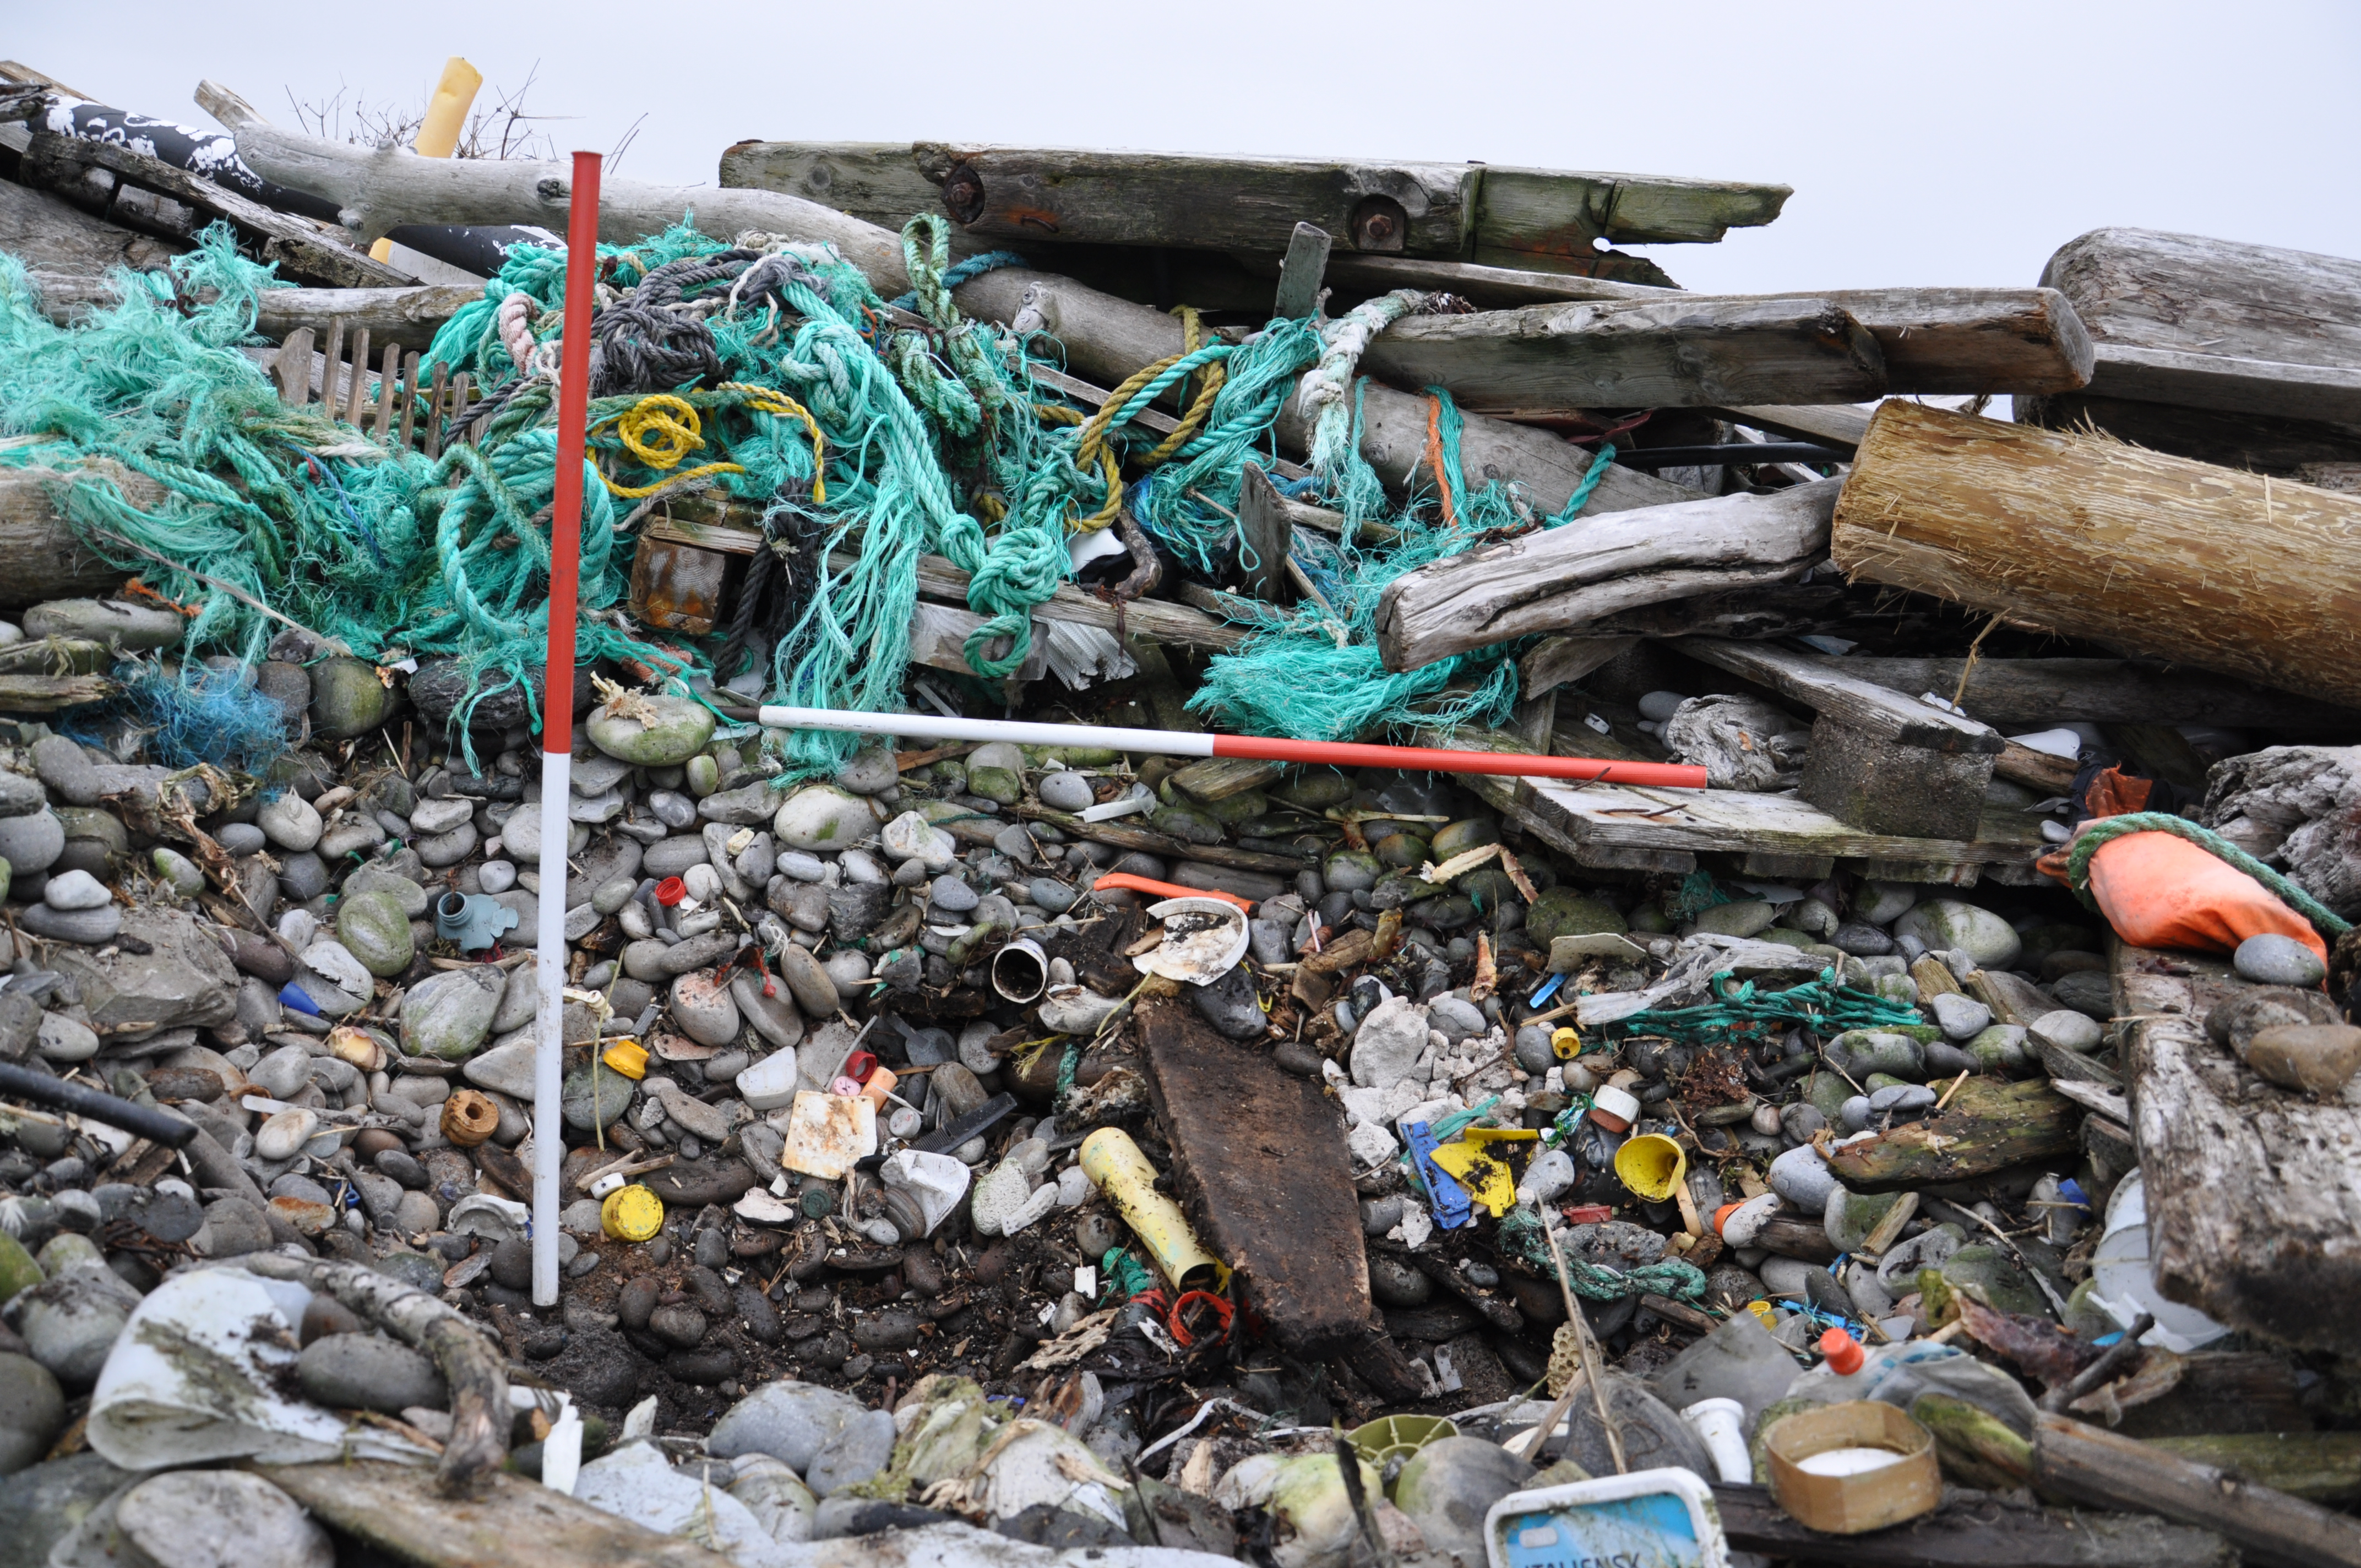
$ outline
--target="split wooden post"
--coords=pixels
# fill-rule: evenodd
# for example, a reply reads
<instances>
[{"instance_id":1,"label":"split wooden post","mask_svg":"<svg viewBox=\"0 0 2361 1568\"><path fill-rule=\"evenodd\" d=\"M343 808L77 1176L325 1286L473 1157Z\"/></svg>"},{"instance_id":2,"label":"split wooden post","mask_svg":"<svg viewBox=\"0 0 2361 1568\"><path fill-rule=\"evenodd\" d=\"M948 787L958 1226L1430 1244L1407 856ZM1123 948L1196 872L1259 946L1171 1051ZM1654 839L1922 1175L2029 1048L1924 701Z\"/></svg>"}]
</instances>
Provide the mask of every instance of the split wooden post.
<instances>
[{"instance_id":1,"label":"split wooden post","mask_svg":"<svg viewBox=\"0 0 2361 1568\"><path fill-rule=\"evenodd\" d=\"M1273 309L1274 319L1300 320L1311 317L1317 307L1332 244L1330 234L1313 225L1300 222L1295 225L1281 266Z\"/></svg>"},{"instance_id":2,"label":"split wooden post","mask_svg":"<svg viewBox=\"0 0 2361 1568\"><path fill-rule=\"evenodd\" d=\"M1238 529L1252 560L1246 577L1246 588L1254 598L1273 603L1285 603L1287 578L1286 566L1291 547L1291 524L1276 488L1258 466L1249 463L1243 469L1237 513Z\"/></svg>"},{"instance_id":3,"label":"split wooden post","mask_svg":"<svg viewBox=\"0 0 2361 1568\"><path fill-rule=\"evenodd\" d=\"M563 993L566 977L566 883L569 820L563 806L570 797L571 732L592 306L595 280L600 154L577 151L574 156L573 202L568 230L567 269L559 389L557 448L552 508L545 677L543 696L543 800L555 804L543 814L539 862L541 890L538 939L533 1222L533 1299L537 1307L554 1306L558 1299L558 1203L562 1157Z\"/></svg>"}]
</instances>

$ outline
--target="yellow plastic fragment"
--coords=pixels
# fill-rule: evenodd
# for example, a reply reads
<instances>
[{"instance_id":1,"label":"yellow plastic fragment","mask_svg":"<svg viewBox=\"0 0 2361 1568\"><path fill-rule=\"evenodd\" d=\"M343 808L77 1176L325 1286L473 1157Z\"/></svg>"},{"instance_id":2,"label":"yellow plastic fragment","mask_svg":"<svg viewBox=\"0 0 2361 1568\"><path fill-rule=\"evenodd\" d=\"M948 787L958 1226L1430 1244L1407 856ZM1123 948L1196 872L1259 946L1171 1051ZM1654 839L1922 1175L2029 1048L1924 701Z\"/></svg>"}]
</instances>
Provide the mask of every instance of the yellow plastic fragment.
<instances>
[{"instance_id":1,"label":"yellow plastic fragment","mask_svg":"<svg viewBox=\"0 0 2361 1568\"><path fill-rule=\"evenodd\" d=\"M1516 1202L1515 1176L1495 1145L1538 1141L1539 1132L1532 1129L1510 1129L1477 1126L1468 1128L1460 1140L1438 1146L1433 1157L1434 1163L1460 1182L1461 1186L1495 1218L1504 1214Z\"/></svg>"}]
</instances>

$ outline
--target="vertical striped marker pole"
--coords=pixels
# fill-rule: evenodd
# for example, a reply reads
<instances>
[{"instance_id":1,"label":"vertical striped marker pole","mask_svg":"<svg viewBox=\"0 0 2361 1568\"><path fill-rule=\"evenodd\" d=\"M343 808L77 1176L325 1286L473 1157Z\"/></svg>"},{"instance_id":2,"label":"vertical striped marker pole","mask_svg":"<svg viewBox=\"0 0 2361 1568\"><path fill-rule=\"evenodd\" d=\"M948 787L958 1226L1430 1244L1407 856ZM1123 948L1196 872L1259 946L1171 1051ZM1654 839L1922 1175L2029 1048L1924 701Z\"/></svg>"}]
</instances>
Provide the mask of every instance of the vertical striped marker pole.
<instances>
[{"instance_id":1,"label":"vertical striped marker pole","mask_svg":"<svg viewBox=\"0 0 2361 1568\"><path fill-rule=\"evenodd\" d=\"M570 789L571 705L575 683L577 620L591 322L598 223L600 154L574 153L558 408L558 433L552 513L547 653L542 707L544 743L539 867L532 1295L536 1307L551 1307L558 1300L558 1201L562 1156L563 996L566 951L564 929Z\"/></svg>"}]
</instances>

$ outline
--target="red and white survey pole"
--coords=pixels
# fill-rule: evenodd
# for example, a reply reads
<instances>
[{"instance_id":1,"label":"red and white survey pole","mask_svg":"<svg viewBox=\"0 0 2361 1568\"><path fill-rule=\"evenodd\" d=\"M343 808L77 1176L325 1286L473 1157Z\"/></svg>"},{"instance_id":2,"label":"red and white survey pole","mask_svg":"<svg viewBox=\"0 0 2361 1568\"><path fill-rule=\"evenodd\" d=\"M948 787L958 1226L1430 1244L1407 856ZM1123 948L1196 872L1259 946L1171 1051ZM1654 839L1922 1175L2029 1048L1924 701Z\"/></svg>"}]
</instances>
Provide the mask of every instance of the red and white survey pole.
<instances>
[{"instance_id":1,"label":"red and white survey pole","mask_svg":"<svg viewBox=\"0 0 2361 1568\"><path fill-rule=\"evenodd\" d=\"M1066 745L1180 756L1237 758L1299 764L1548 778L1666 788L1708 788L1707 769L1694 765L1409 747L1126 728L1040 723L903 713L884 714L764 705L758 717L765 728L820 729L1049 746Z\"/></svg>"},{"instance_id":2,"label":"red and white survey pole","mask_svg":"<svg viewBox=\"0 0 2361 1568\"><path fill-rule=\"evenodd\" d=\"M542 708L544 745L540 818L533 1187L532 1206L533 1299L538 1307L558 1302L559 1190L562 1161L563 994L566 980L566 855L570 828L571 706L575 682L579 561L601 155L577 151L570 202L547 612L548 641Z\"/></svg>"}]
</instances>

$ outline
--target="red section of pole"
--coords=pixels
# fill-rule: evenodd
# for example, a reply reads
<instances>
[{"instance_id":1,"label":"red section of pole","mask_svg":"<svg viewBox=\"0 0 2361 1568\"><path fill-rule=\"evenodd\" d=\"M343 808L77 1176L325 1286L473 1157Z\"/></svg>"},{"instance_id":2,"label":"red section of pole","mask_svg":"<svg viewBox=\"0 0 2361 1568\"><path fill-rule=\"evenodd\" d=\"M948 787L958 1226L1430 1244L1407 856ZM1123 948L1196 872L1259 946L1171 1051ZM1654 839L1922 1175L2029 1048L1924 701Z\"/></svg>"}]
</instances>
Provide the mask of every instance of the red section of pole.
<instances>
[{"instance_id":1,"label":"red section of pole","mask_svg":"<svg viewBox=\"0 0 2361 1568\"><path fill-rule=\"evenodd\" d=\"M577 151L574 155L560 375L557 447L552 514L547 653L543 707L544 752L564 755L571 750L571 705L575 675L579 562L591 324L598 224L601 154Z\"/></svg>"},{"instance_id":2,"label":"red section of pole","mask_svg":"<svg viewBox=\"0 0 2361 1568\"><path fill-rule=\"evenodd\" d=\"M1701 789L1708 787L1707 771L1701 766L1498 752L1443 750L1216 734L1213 739L1213 756L1309 764L1553 778L1651 787ZM914 719L913 729L925 728Z\"/></svg>"}]
</instances>

